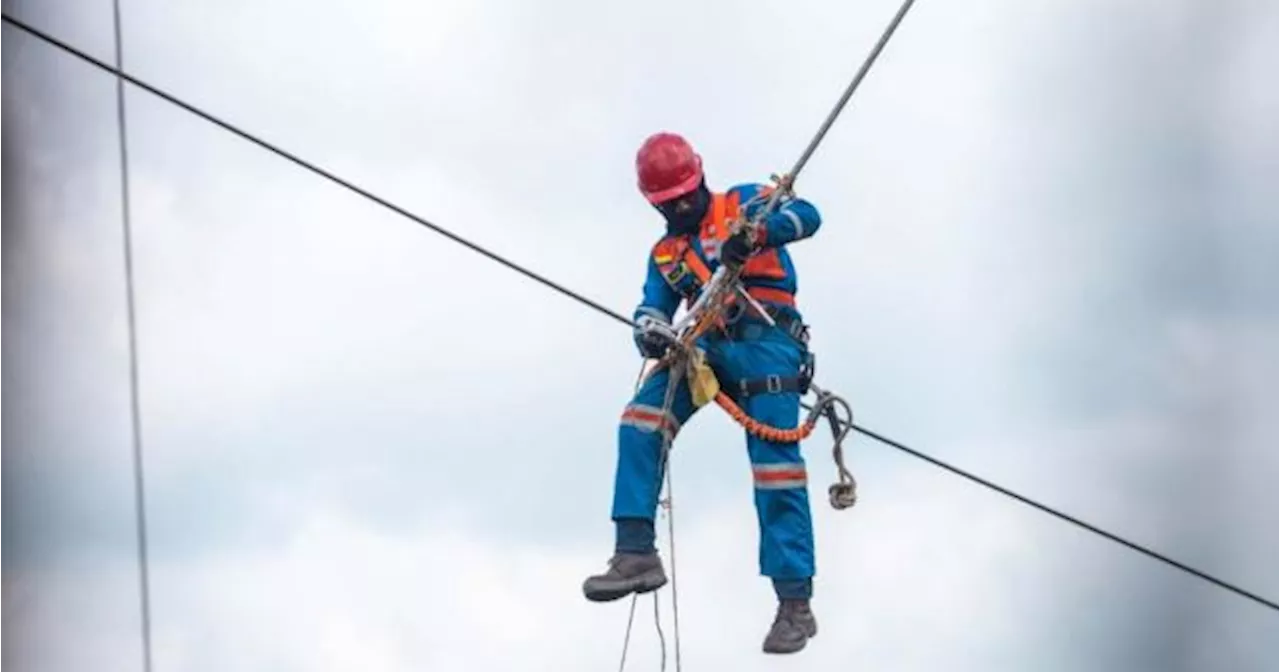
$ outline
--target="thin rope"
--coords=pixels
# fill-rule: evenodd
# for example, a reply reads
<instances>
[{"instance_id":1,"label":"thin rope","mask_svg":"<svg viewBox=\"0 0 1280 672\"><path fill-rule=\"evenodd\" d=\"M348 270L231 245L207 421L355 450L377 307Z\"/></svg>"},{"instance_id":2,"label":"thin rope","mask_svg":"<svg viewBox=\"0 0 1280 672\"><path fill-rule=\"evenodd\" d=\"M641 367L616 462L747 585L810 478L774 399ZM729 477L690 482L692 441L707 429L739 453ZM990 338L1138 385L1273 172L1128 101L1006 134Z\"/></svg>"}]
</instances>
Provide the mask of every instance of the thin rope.
<instances>
[{"instance_id":1,"label":"thin rope","mask_svg":"<svg viewBox=\"0 0 1280 672\"><path fill-rule=\"evenodd\" d=\"M145 672L152 670L149 560L145 492L138 356L135 284L134 277L126 104L123 77L116 75L117 120L119 144L123 242L123 267L126 293L129 402L132 440L132 456L136 537L139 572L139 591L143 668ZM120 0L112 0L116 70L123 71L123 57Z\"/></svg>"},{"instance_id":2,"label":"thin rope","mask_svg":"<svg viewBox=\"0 0 1280 672\"><path fill-rule=\"evenodd\" d=\"M654 619L656 631L659 639L661 656L660 661L660 672L665 672L667 662L666 641L664 632L661 623L659 601L659 591L654 590L653 593Z\"/></svg>"},{"instance_id":3,"label":"thin rope","mask_svg":"<svg viewBox=\"0 0 1280 672\"><path fill-rule=\"evenodd\" d=\"M659 494L664 481L667 489L666 506L671 562L671 578L673 621L673 631L675 650L676 672L681 670L681 658L677 579L676 546L674 524L674 502L670 463L671 436L666 431L666 420L669 414L673 416L672 408L676 391L683 374L683 367L670 366L667 389L664 396L664 403L659 418L659 430L663 438L662 445ZM665 641L663 647L663 669L665 669ZM676 430L672 426L671 433Z\"/></svg>"},{"instance_id":4,"label":"thin rope","mask_svg":"<svg viewBox=\"0 0 1280 672\"><path fill-rule=\"evenodd\" d=\"M634 620L635 611L638 595L633 594L630 606L629 615L626 627L619 666L619 672L623 672L625 667L631 633Z\"/></svg>"},{"instance_id":5,"label":"thin rope","mask_svg":"<svg viewBox=\"0 0 1280 672\"><path fill-rule=\"evenodd\" d=\"M676 571L674 549L674 531L670 503L670 493L669 466L666 457L669 452L669 440L663 426L666 416L670 411L678 381L676 374L672 373L669 378L667 388L664 394L664 406L659 422L659 430L663 438L659 472L658 491L659 502L662 503L661 492L664 482L668 488L667 507L668 530L672 548L672 578L674 626L677 656L677 671L680 667L679 652L678 601L675 589ZM659 638L661 658L660 669L665 672L667 657L665 634L661 624L659 600L659 591L654 590L653 595L655 629ZM635 610L639 595L633 592L620 661L619 670L621 672L625 667ZM644 380L648 360L643 360L633 389L638 392Z\"/></svg>"},{"instance_id":6,"label":"thin rope","mask_svg":"<svg viewBox=\"0 0 1280 672\"><path fill-rule=\"evenodd\" d=\"M663 478L667 484L667 538L671 548L671 614L673 623L672 628L676 643L676 672L680 672L680 594L677 589L676 562L676 508L675 487L672 483L671 474L671 460L669 460L669 441L663 433ZM668 412L671 411L671 404L676 383L668 384L667 402L659 418L659 424L665 420ZM667 669L667 645L662 645L662 668ZM654 606L657 607L658 591L653 592ZM672 374L672 380L677 377Z\"/></svg>"},{"instance_id":7,"label":"thin rope","mask_svg":"<svg viewBox=\"0 0 1280 672\"><path fill-rule=\"evenodd\" d=\"M404 209L216 117L158 88L130 75L6 14L0 14L0 20L84 62L116 76L194 115L336 184L352 191L398 214L485 256L626 325L635 326L633 321L594 301L532 272L505 258L432 223ZM1275 610L1280 610L1280 605L1152 550L1091 525L1036 501L957 468L850 422L853 430L963 477L973 482L1115 542L1212 584Z\"/></svg>"}]
</instances>

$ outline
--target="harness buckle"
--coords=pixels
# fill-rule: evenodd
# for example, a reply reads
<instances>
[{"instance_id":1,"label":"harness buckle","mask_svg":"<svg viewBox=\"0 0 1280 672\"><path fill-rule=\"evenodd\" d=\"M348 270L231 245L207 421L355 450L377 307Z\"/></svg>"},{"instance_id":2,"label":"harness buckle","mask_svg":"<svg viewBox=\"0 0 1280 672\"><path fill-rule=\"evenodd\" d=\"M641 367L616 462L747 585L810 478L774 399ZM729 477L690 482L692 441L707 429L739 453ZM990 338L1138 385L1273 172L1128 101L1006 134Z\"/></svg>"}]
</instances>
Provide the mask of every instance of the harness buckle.
<instances>
[{"instance_id":1,"label":"harness buckle","mask_svg":"<svg viewBox=\"0 0 1280 672\"><path fill-rule=\"evenodd\" d=\"M767 392L776 394L782 392L782 379L776 374L770 374L765 377L766 389Z\"/></svg>"},{"instance_id":2,"label":"harness buckle","mask_svg":"<svg viewBox=\"0 0 1280 672\"><path fill-rule=\"evenodd\" d=\"M736 325L746 312L746 307L740 301L735 301L727 307L723 315L723 321L726 326L731 326Z\"/></svg>"}]
</instances>

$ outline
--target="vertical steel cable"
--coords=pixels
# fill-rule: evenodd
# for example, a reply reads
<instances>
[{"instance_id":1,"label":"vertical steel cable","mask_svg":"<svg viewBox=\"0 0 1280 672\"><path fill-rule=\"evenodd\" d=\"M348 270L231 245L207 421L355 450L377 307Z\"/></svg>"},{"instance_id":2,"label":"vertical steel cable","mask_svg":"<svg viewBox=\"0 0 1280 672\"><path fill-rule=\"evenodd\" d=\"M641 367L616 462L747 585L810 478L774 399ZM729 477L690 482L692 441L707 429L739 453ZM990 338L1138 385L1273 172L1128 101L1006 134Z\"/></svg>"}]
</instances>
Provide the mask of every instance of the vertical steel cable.
<instances>
[{"instance_id":1,"label":"vertical steel cable","mask_svg":"<svg viewBox=\"0 0 1280 672\"><path fill-rule=\"evenodd\" d=\"M128 348L128 369L136 534L139 574L141 627L144 672L152 672L152 658L150 603L150 580L143 459L143 448L139 392L138 350L131 214L126 104L123 77L116 74L117 120L119 143L123 239L123 261L126 297ZM120 0L113 0L113 16L116 69L123 72L123 56Z\"/></svg>"}]
</instances>

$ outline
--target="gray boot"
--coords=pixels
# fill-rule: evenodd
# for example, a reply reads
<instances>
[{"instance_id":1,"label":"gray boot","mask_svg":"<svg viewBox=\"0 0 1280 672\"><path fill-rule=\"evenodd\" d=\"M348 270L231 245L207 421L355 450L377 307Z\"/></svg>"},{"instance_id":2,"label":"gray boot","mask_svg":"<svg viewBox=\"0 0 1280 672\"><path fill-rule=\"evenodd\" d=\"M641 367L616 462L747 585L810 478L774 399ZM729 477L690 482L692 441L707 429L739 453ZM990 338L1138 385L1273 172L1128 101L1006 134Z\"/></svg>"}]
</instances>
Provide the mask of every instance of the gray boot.
<instances>
[{"instance_id":1,"label":"gray boot","mask_svg":"<svg viewBox=\"0 0 1280 672\"><path fill-rule=\"evenodd\" d=\"M763 643L763 650L767 653L793 653L799 651L805 647L809 638L814 637L817 632L817 625L808 600L797 600L785 599L780 601L774 622Z\"/></svg>"},{"instance_id":2,"label":"gray boot","mask_svg":"<svg viewBox=\"0 0 1280 672\"><path fill-rule=\"evenodd\" d=\"M589 601L602 602L615 600L634 592L645 593L655 590L666 584L667 580L661 561L656 553L643 554L627 553L617 553L609 560L609 569L603 574L591 576L583 583L583 593Z\"/></svg>"}]
</instances>

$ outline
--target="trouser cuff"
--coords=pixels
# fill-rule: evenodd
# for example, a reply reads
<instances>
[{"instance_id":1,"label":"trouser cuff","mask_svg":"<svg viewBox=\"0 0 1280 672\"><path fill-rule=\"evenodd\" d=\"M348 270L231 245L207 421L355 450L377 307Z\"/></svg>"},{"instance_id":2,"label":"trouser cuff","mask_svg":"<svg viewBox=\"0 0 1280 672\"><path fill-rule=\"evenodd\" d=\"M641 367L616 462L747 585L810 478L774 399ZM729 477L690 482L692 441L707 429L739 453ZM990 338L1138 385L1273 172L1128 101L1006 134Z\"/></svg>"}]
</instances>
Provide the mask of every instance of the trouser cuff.
<instances>
[{"instance_id":1,"label":"trouser cuff","mask_svg":"<svg viewBox=\"0 0 1280 672\"><path fill-rule=\"evenodd\" d=\"M812 596L812 579L807 578L803 579L773 579L773 586L776 594L779 599L810 599Z\"/></svg>"},{"instance_id":2,"label":"trouser cuff","mask_svg":"<svg viewBox=\"0 0 1280 672\"><path fill-rule=\"evenodd\" d=\"M655 532L652 520L640 518L620 518L615 521L616 527L616 543L615 550L618 552L647 554L655 552Z\"/></svg>"}]
</instances>

